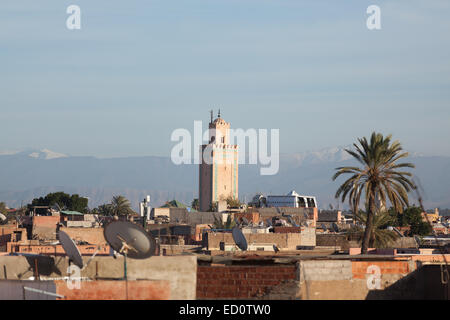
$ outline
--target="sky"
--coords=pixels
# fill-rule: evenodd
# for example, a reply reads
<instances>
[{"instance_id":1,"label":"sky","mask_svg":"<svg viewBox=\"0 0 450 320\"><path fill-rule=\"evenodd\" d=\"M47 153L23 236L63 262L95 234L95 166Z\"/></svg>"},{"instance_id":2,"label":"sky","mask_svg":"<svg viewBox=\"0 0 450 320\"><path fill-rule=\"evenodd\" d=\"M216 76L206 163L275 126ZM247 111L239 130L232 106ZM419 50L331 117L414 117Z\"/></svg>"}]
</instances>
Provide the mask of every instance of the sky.
<instances>
[{"instance_id":1,"label":"sky","mask_svg":"<svg viewBox=\"0 0 450 320\"><path fill-rule=\"evenodd\" d=\"M209 109L221 109L222 117L235 128L280 129L280 153L292 153L350 144L374 131L393 135L406 149L427 154L450 156L449 138L450 132L450 2L446 0L350 0L346 1L256 0L164 0L160 1L2 0L0 6L0 150L46 149L77 156L116 157L155 155L168 157L175 143L170 140L171 133L178 128L193 130L194 120L203 120L205 130L209 119ZM68 30L66 8L73 3L81 8L81 30ZM368 30L366 8L373 3L381 8L381 30Z\"/></svg>"}]
</instances>

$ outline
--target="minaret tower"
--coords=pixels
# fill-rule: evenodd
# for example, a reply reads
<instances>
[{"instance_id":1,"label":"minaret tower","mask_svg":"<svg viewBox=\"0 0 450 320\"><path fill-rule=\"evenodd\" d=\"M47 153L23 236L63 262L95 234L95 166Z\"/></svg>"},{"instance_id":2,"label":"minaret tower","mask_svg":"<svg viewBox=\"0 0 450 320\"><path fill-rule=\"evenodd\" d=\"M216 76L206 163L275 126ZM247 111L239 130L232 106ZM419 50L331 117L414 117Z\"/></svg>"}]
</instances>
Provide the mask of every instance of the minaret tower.
<instances>
[{"instance_id":1,"label":"minaret tower","mask_svg":"<svg viewBox=\"0 0 450 320\"><path fill-rule=\"evenodd\" d=\"M220 117L220 108L217 117L213 122L213 114L211 110L211 120L209 124L209 144L201 146L201 161L199 173L199 197L200 211L208 211L213 203L229 198L238 199L238 145L230 145L230 124ZM209 156L204 154L209 152ZM208 161L204 160L209 157Z\"/></svg>"}]
</instances>

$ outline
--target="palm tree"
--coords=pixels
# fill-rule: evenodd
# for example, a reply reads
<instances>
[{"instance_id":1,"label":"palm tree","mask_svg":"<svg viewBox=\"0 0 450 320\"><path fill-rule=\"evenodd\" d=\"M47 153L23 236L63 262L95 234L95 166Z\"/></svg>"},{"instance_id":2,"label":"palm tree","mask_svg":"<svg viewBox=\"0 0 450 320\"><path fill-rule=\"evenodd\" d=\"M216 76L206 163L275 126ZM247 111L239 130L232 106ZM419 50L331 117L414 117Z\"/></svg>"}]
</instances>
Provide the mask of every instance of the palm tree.
<instances>
[{"instance_id":1,"label":"palm tree","mask_svg":"<svg viewBox=\"0 0 450 320\"><path fill-rule=\"evenodd\" d=\"M113 215L112 206L111 204L105 204L98 206L98 208L96 208L97 213L104 216L111 216Z\"/></svg>"},{"instance_id":2,"label":"palm tree","mask_svg":"<svg viewBox=\"0 0 450 320\"><path fill-rule=\"evenodd\" d=\"M391 135L384 137L382 134L373 132L369 143L366 138L358 139L360 146L354 144L356 151L346 149L346 152L353 156L362 166L361 168L355 167L340 167L336 168L337 172L332 176L333 181L342 174L351 174L351 177L346 180L338 189L335 195L336 199L341 196L341 201L344 202L347 196L351 207L354 213L358 212L359 205L362 195L365 199L365 208L367 213L366 226L362 243L362 253L367 253L368 246L372 235L374 215L386 207L387 199L397 212L402 213L404 207L409 205L408 198L408 192L416 188L415 184L408 178L412 176L411 172L397 171L401 168L414 168L415 166L410 163L398 163L398 160L408 156L408 152L402 152L401 144L397 141L391 142Z\"/></svg>"},{"instance_id":3,"label":"palm tree","mask_svg":"<svg viewBox=\"0 0 450 320\"><path fill-rule=\"evenodd\" d=\"M111 211L113 215L122 216L127 216L133 214L134 212L131 207L131 205L128 199L127 200L124 196L118 195L120 196L114 196L111 203Z\"/></svg>"},{"instance_id":4,"label":"palm tree","mask_svg":"<svg viewBox=\"0 0 450 320\"><path fill-rule=\"evenodd\" d=\"M392 223L392 216L386 211L382 211L374 216L373 223L373 231L369 243L369 247L383 248L387 248L390 244L399 238L399 235L393 231L387 229L384 227ZM362 239L364 235L364 229L358 226L356 226L351 229L347 233L351 238L355 237L358 239ZM360 210L356 215L356 219L360 224L365 225L367 224L367 213Z\"/></svg>"},{"instance_id":5,"label":"palm tree","mask_svg":"<svg viewBox=\"0 0 450 320\"><path fill-rule=\"evenodd\" d=\"M220 220L214 215L214 222L213 227L216 229L224 229L228 230L233 228L236 224L235 221L232 220L231 214L228 214L228 216L226 222L224 223Z\"/></svg>"}]
</instances>

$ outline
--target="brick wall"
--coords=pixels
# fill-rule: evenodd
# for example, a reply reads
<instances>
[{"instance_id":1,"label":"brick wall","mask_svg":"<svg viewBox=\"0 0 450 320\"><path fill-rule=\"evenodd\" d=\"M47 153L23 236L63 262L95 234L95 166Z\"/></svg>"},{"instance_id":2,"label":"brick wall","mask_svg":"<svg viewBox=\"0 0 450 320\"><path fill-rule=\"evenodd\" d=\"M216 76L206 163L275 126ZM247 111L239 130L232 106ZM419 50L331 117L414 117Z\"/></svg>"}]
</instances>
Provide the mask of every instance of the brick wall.
<instances>
[{"instance_id":1,"label":"brick wall","mask_svg":"<svg viewBox=\"0 0 450 320\"><path fill-rule=\"evenodd\" d=\"M249 299L261 297L274 288L286 282L291 282L297 279L297 267L294 265L285 265L281 266L197 266L197 299Z\"/></svg>"},{"instance_id":2,"label":"brick wall","mask_svg":"<svg viewBox=\"0 0 450 320\"><path fill-rule=\"evenodd\" d=\"M275 226L274 229L274 233L301 233L301 227L295 227L279 226Z\"/></svg>"},{"instance_id":3,"label":"brick wall","mask_svg":"<svg viewBox=\"0 0 450 320\"><path fill-rule=\"evenodd\" d=\"M316 245L319 246L335 247L340 247L341 250L348 250L349 248L349 241L348 241L346 236L345 235L333 234L317 234L316 237Z\"/></svg>"},{"instance_id":4,"label":"brick wall","mask_svg":"<svg viewBox=\"0 0 450 320\"><path fill-rule=\"evenodd\" d=\"M368 266L374 265L379 267L382 275L391 274L407 274L413 271L416 268L412 268L411 264L407 261L352 261L352 273L354 279L366 279L368 272Z\"/></svg>"},{"instance_id":5,"label":"brick wall","mask_svg":"<svg viewBox=\"0 0 450 320\"><path fill-rule=\"evenodd\" d=\"M60 221L60 216L33 216L33 222L32 233L34 238L43 239L56 239L56 231L57 225Z\"/></svg>"},{"instance_id":6,"label":"brick wall","mask_svg":"<svg viewBox=\"0 0 450 320\"><path fill-rule=\"evenodd\" d=\"M60 230L66 232L69 236L71 238L75 241L85 241L90 244L99 245L106 245L107 243L104 237L103 232L103 228L82 228L84 227L76 228L69 228L61 227Z\"/></svg>"},{"instance_id":7,"label":"brick wall","mask_svg":"<svg viewBox=\"0 0 450 320\"><path fill-rule=\"evenodd\" d=\"M56 293L65 296L64 300L124 300L128 298L128 300L166 300L170 299L170 290L169 281L157 280L150 280L128 281L128 284L124 281L109 281L105 280L99 281L82 281L81 284L80 289L73 288L69 290L66 281L55 281L56 287ZM128 285L128 291L126 286Z\"/></svg>"},{"instance_id":8,"label":"brick wall","mask_svg":"<svg viewBox=\"0 0 450 320\"><path fill-rule=\"evenodd\" d=\"M7 243L11 241L16 241L20 239L21 240L26 240L27 238L27 234L26 229L22 228L18 228L17 229L15 225L2 225L4 226L0 226L0 247L2 247L6 248ZM16 233L14 232L21 233L21 235L17 235L17 236L13 233Z\"/></svg>"},{"instance_id":9,"label":"brick wall","mask_svg":"<svg viewBox=\"0 0 450 320\"><path fill-rule=\"evenodd\" d=\"M315 246L315 228L304 228L301 233L266 233L244 234L248 244L274 244L281 250L296 250L298 246ZM209 233L203 234L209 250L220 250L220 242L223 242L227 245L234 245L235 243L231 233Z\"/></svg>"}]
</instances>

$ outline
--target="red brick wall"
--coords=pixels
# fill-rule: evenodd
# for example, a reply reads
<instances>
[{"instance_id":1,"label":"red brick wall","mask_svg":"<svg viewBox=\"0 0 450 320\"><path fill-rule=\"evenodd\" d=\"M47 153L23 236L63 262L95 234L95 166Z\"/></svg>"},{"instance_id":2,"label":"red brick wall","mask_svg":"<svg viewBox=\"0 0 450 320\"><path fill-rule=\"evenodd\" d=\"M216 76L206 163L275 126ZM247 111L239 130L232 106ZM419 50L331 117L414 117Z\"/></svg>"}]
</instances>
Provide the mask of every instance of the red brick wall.
<instances>
[{"instance_id":1,"label":"red brick wall","mask_svg":"<svg viewBox=\"0 0 450 320\"><path fill-rule=\"evenodd\" d=\"M56 239L56 231L57 225L60 221L60 216L33 216L33 229L32 234L40 239Z\"/></svg>"},{"instance_id":2,"label":"red brick wall","mask_svg":"<svg viewBox=\"0 0 450 320\"><path fill-rule=\"evenodd\" d=\"M290 266L197 266L197 299L215 299L219 298L238 299L242 299L255 298L264 294L269 289L280 284L284 281L289 280L296 280L296 266Z\"/></svg>"},{"instance_id":3,"label":"red brick wall","mask_svg":"<svg viewBox=\"0 0 450 320\"><path fill-rule=\"evenodd\" d=\"M107 243L104 237L103 228L94 228L72 227L62 227L58 230L65 232L71 238L75 241L85 241L90 244L97 245L106 245Z\"/></svg>"},{"instance_id":4,"label":"red brick wall","mask_svg":"<svg viewBox=\"0 0 450 320\"><path fill-rule=\"evenodd\" d=\"M6 246L8 242L13 241L15 241L14 232L18 232L18 231L22 232L22 235L21 240L23 240L27 238L26 229L22 228L18 228L17 229L15 225L3 225L5 226L0 226L0 246Z\"/></svg>"},{"instance_id":5,"label":"red brick wall","mask_svg":"<svg viewBox=\"0 0 450 320\"><path fill-rule=\"evenodd\" d=\"M126 282L124 281L103 280L93 281L82 281L80 289L75 288L71 289L68 288L66 281L59 280L55 281L56 287L56 293L64 296L66 300L123 300L127 299ZM170 288L169 281L163 280L141 280L137 281L128 281L128 300L166 300L170 299Z\"/></svg>"}]
</instances>

